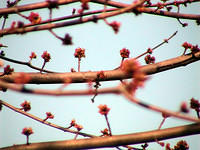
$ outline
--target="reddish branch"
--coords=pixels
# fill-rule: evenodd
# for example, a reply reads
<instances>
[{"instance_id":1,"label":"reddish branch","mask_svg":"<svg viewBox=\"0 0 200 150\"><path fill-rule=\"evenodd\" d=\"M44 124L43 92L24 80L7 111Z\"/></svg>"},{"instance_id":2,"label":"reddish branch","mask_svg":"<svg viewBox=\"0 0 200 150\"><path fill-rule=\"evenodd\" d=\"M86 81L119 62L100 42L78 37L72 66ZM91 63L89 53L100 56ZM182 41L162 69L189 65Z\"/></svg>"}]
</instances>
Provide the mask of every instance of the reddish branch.
<instances>
[{"instance_id":1,"label":"reddish branch","mask_svg":"<svg viewBox=\"0 0 200 150\"><path fill-rule=\"evenodd\" d=\"M35 84L46 84L61 83L65 83L67 79L72 83L80 83L84 82L93 81L95 82L97 79L97 75L99 71L94 71L96 72L88 72L58 73L48 73L44 74L36 73L27 73L28 76L29 74L30 79L28 83ZM188 65L189 64L197 61L200 60L200 52L196 52L198 53L192 54L184 55L174 58L160 62L154 64L141 66L143 67L141 69L145 74L149 75L158 73L164 71L179 67ZM102 81L120 80L125 79L132 78L132 74L128 74L124 73L121 69L116 69L118 70L114 70L104 71L105 77L97 80ZM7 75L0 77L0 79L5 80L3 81L14 83L16 78L18 77L20 73L12 73L11 75Z\"/></svg>"},{"instance_id":2,"label":"reddish branch","mask_svg":"<svg viewBox=\"0 0 200 150\"><path fill-rule=\"evenodd\" d=\"M39 150L48 149L50 146L52 150L65 149L72 149L70 150L77 149L92 149L96 148L113 147L124 145L137 144L148 142L155 142L155 140L164 140L169 139L186 136L198 134L200 133L200 124L198 123L194 123L196 124L193 124L164 129L145 132L121 135L115 135L111 137L107 136L108 137L97 137L89 139L70 140L60 141L49 142L33 143L27 146L28 145L16 145L8 147L2 148L0 148L0 150L19 150L24 149Z\"/></svg>"}]
</instances>

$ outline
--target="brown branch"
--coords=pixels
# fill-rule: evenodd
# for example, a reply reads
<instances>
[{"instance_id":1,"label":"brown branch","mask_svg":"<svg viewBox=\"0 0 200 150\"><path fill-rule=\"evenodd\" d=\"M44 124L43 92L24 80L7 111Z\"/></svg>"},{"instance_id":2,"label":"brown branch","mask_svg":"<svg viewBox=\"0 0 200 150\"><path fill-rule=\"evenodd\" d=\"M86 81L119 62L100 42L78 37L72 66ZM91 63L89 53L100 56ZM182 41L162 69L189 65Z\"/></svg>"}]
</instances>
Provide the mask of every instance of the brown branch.
<instances>
[{"instance_id":1,"label":"brown branch","mask_svg":"<svg viewBox=\"0 0 200 150\"><path fill-rule=\"evenodd\" d=\"M66 149L71 149L69 150L78 149L92 149L97 148L112 147L124 145L137 144L148 142L155 142L155 139L159 140L163 140L180 137L193 135L198 134L200 134L200 124L198 123L194 123L196 124L193 124L181 126L170 128L145 132L121 135L115 135L111 137L97 137L89 139L68 140L62 141L47 142L33 143L29 145L16 145L8 147L2 148L0 148L0 150L19 150L23 149L36 150L40 150L47 149L51 146L51 150Z\"/></svg>"},{"instance_id":2,"label":"brown branch","mask_svg":"<svg viewBox=\"0 0 200 150\"><path fill-rule=\"evenodd\" d=\"M48 73L44 74L36 73L26 73L29 75L30 79L28 83L35 84L46 84L61 83L65 83L67 78L68 79L73 83L81 83L90 81L94 81L94 83L97 79L97 75L99 71L94 71L96 72L76 72L70 73L72 72L66 73ZM187 65L197 61L200 60L200 52L198 52L194 54L189 54L180 56L167 60L153 64L141 66L143 67L141 68L144 73L148 75L155 74L160 72ZM132 78L132 74L127 74L120 69L116 69L118 70L114 70L104 71L105 77L105 78L98 79L100 82L103 81L120 80L125 79ZM10 75L7 75L0 77L0 79L4 80L8 82L14 83L16 77L18 77L20 73L15 73L15 72Z\"/></svg>"},{"instance_id":3,"label":"brown branch","mask_svg":"<svg viewBox=\"0 0 200 150\"><path fill-rule=\"evenodd\" d=\"M0 15L11 14L18 12L20 12L32 10L46 8L49 6L48 2L40 2L38 3L29 4L25 5L19 6L7 8L1 8L0 11ZM77 2L80 0L58 0L57 3L58 1L58 5L70 4L71 3Z\"/></svg>"},{"instance_id":4,"label":"brown branch","mask_svg":"<svg viewBox=\"0 0 200 150\"><path fill-rule=\"evenodd\" d=\"M88 137L96 137L93 135L88 134L73 130L59 126L55 124L51 123L47 121L44 121L44 119L42 119L31 114L24 111L13 106L9 104L4 101L0 100L0 104L1 104L12 110L25 116L41 123L46 125L57 129L62 131L71 133L76 134L83 135L81 136Z\"/></svg>"}]
</instances>

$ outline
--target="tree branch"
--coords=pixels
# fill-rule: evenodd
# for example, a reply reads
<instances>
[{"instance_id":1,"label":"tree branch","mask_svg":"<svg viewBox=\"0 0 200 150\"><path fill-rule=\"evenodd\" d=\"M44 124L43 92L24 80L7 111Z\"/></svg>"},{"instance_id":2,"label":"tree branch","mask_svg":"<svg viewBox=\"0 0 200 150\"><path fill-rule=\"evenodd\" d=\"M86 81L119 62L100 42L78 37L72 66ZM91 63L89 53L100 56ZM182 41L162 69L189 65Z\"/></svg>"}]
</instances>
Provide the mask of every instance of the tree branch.
<instances>
[{"instance_id":1,"label":"tree branch","mask_svg":"<svg viewBox=\"0 0 200 150\"><path fill-rule=\"evenodd\" d=\"M115 135L111 137L97 137L89 139L70 140L60 141L49 142L33 143L29 145L16 145L8 147L2 148L0 150L19 150L23 149L32 150L42 150L46 149L51 148L51 150L70 149L70 150L77 149L90 149L108 147L112 147L124 145L137 144L148 142L155 142L155 140L163 140L180 137L198 134L200 133L200 126L199 122L194 124L186 125L182 126L164 129L145 132L121 135Z\"/></svg>"},{"instance_id":2,"label":"tree branch","mask_svg":"<svg viewBox=\"0 0 200 150\"><path fill-rule=\"evenodd\" d=\"M97 80L97 75L99 71L94 71L96 72L80 72L60 73L47 73L43 74L37 73L27 73L28 76L29 74L30 79L28 83L35 84L46 84L65 83L67 79L71 81L71 83L80 83L92 81L96 82L95 81ZM164 71L187 65L196 61L200 60L200 52L196 52L198 53L184 55L157 63L153 64L147 65L142 66L141 70L147 75L155 74ZM132 74L127 74L120 69L116 69L118 70L112 70L104 71L105 78L98 79L100 81L105 81L120 80L125 79L132 78ZM0 79L1 79L7 82L14 83L16 78L18 77L20 73L13 73L10 75L5 75L0 77Z\"/></svg>"}]
</instances>

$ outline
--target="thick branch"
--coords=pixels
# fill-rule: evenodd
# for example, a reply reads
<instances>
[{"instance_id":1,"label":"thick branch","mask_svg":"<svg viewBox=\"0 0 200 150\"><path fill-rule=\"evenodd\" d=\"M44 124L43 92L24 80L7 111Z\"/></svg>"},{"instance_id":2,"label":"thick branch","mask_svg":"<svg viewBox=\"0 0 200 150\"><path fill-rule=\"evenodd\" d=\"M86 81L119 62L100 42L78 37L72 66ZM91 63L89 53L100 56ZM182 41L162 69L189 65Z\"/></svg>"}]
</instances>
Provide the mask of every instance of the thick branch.
<instances>
[{"instance_id":1,"label":"thick branch","mask_svg":"<svg viewBox=\"0 0 200 150\"><path fill-rule=\"evenodd\" d=\"M36 73L26 73L29 75L30 79L28 83L35 84L46 84L61 83L65 83L67 79L71 81L71 83L79 83L92 81L96 81L97 77L98 71L95 72L87 72L59 73L48 73L44 74ZM193 55L193 54L184 55L174 58L168 60L153 64L142 66L142 70L145 74L149 75L157 73L175 68L188 65L189 64L199 60L200 58L200 52L198 52ZM125 79L132 78L132 74L127 74L120 69L116 69L118 70L114 70L104 71L105 78L99 79L97 80L102 81L120 80ZM7 75L0 77L0 79L1 79L8 82L14 83L16 77L17 78L18 77L20 73L12 73L11 75Z\"/></svg>"},{"instance_id":2,"label":"thick branch","mask_svg":"<svg viewBox=\"0 0 200 150\"><path fill-rule=\"evenodd\" d=\"M110 137L98 137L89 139L71 140L63 141L47 142L37 143L33 143L29 145L17 145L0 149L1 150L19 150L23 149L32 150L42 150L46 149L51 148L51 150L70 149L70 150L75 149L90 149L108 147L112 147L124 145L137 144L148 142L155 142L155 140L162 140L192 135L200 133L200 126L199 122L194 124L186 125L182 126L164 129L160 130L156 130L131 134L121 135L117 135Z\"/></svg>"}]
</instances>

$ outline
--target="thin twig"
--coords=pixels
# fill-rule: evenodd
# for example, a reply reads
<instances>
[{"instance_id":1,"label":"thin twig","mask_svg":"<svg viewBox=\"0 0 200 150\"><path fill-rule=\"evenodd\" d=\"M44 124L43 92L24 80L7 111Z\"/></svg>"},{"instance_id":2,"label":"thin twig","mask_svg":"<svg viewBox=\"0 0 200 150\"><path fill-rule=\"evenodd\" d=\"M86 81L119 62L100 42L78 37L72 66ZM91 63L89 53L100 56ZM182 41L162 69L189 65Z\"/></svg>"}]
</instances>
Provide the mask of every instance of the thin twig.
<instances>
[{"instance_id":1,"label":"thin twig","mask_svg":"<svg viewBox=\"0 0 200 150\"><path fill-rule=\"evenodd\" d=\"M108 120L108 116L106 115L104 115L105 117L108 128L110 135L111 137L112 135L112 133L109 121Z\"/></svg>"},{"instance_id":2,"label":"thin twig","mask_svg":"<svg viewBox=\"0 0 200 150\"><path fill-rule=\"evenodd\" d=\"M156 49L163 45L163 44L168 43L168 41L176 35L178 31L174 32L168 39L163 39L165 40L151 49L152 51L152 52ZM149 53L148 50L147 51L140 55L134 58L137 59Z\"/></svg>"},{"instance_id":3,"label":"thin twig","mask_svg":"<svg viewBox=\"0 0 200 150\"><path fill-rule=\"evenodd\" d=\"M78 72L80 72L80 65L81 59L78 58Z\"/></svg>"},{"instance_id":4,"label":"thin twig","mask_svg":"<svg viewBox=\"0 0 200 150\"><path fill-rule=\"evenodd\" d=\"M6 20L7 18L5 16L4 18L1 30L3 30L5 26Z\"/></svg>"},{"instance_id":5,"label":"thin twig","mask_svg":"<svg viewBox=\"0 0 200 150\"><path fill-rule=\"evenodd\" d=\"M54 32L53 31L52 29L48 30L51 31L49 32L53 34L51 35L54 35L57 39L61 40L63 39Z\"/></svg>"},{"instance_id":6,"label":"thin twig","mask_svg":"<svg viewBox=\"0 0 200 150\"><path fill-rule=\"evenodd\" d=\"M31 114L21 110L9 104L2 100L0 100L0 103L10 109L27 117L37 121L48 126L55 128L62 131L71 133L76 134L83 135L81 136L88 137L96 137L93 135L84 133L69 129L65 128L49 122L48 121L44 121L44 119L42 119Z\"/></svg>"},{"instance_id":7,"label":"thin twig","mask_svg":"<svg viewBox=\"0 0 200 150\"><path fill-rule=\"evenodd\" d=\"M0 58L7 61L17 64L24 65L36 70L41 71L41 68L33 66L30 62L26 62L20 61L13 59L0 55ZM43 72L52 73L57 73L52 71L42 69Z\"/></svg>"},{"instance_id":8,"label":"thin twig","mask_svg":"<svg viewBox=\"0 0 200 150\"><path fill-rule=\"evenodd\" d=\"M164 117L161 122L158 128L158 130L160 130L164 123L166 119L166 117Z\"/></svg>"}]
</instances>

